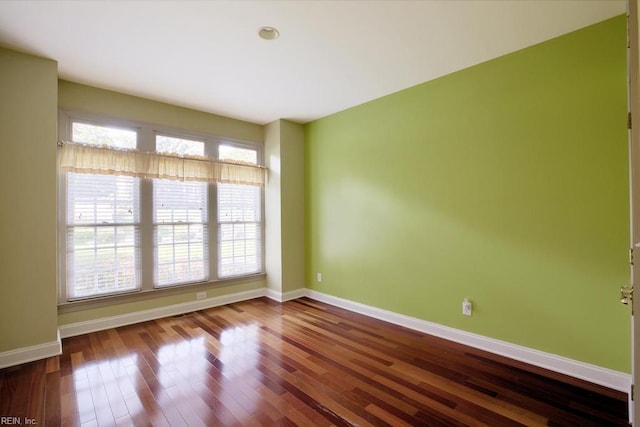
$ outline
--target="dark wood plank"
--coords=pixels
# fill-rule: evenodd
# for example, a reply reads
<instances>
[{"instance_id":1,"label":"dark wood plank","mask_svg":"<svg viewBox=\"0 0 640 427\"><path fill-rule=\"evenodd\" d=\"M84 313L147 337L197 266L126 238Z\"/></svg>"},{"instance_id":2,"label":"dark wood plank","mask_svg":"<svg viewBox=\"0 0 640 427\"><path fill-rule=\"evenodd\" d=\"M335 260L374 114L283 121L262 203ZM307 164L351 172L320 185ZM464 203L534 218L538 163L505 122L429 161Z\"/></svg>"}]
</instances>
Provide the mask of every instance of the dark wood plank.
<instances>
[{"instance_id":1,"label":"dark wood plank","mask_svg":"<svg viewBox=\"0 0 640 427\"><path fill-rule=\"evenodd\" d=\"M627 426L627 397L623 393L384 322L304 298L282 304L263 298L65 339L61 356L0 370L0 415L33 418L39 425L200 426L291 426L295 425L336 426L366 425L381 426L515 426L530 425Z\"/></svg>"}]
</instances>

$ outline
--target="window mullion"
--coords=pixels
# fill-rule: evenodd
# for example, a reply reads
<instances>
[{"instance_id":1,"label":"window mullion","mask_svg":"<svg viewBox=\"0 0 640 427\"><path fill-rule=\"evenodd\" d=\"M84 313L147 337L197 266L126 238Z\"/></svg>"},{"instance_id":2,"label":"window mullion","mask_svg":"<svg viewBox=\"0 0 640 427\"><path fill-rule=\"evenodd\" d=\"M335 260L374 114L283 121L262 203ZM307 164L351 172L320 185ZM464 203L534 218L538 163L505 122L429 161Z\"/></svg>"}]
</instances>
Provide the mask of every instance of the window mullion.
<instances>
[{"instance_id":1,"label":"window mullion","mask_svg":"<svg viewBox=\"0 0 640 427\"><path fill-rule=\"evenodd\" d=\"M217 184L213 183L209 183L207 187L208 195L208 228L208 245L209 255L208 259L209 265L209 274L210 280L218 280L219 276L218 257L218 220L217 197ZM212 158L218 158L218 141L212 142L205 145L205 155Z\"/></svg>"},{"instance_id":2,"label":"window mullion","mask_svg":"<svg viewBox=\"0 0 640 427\"><path fill-rule=\"evenodd\" d=\"M154 244L153 240L154 230L152 205L153 207L153 183L151 179L141 179L140 188L140 236L141 254L140 258L141 262L141 290L149 290L153 289L154 283L153 271L154 261Z\"/></svg>"},{"instance_id":3,"label":"window mullion","mask_svg":"<svg viewBox=\"0 0 640 427\"><path fill-rule=\"evenodd\" d=\"M153 237L154 233L153 216L153 183L151 179L141 179L140 186L140 238L141 252L140 257L141 267L141 290L152 290L154 287L154 246ZM138 141L137 146L138 150L146 152L151 152L155 151L155 134L151 128L144 127L138 130Z\"/></svg>"},{"instance_id":4,"label":"window mullion","mask_svg":"<svg viewBox=\"0 0 640 427\"><path fill-rule=\"evenodd\" d=\"M218 223L217 200L217 185L213 183L208 184L208 224L209 254L209 273L211 280L216 280L219 278L218 263L218 253L219 249L218 238Z\"/></svg>"},{"instance_id":5,"label":"window mullion","mask_svg":"<svg viewBox=\"0 0 640 427\"><path fill-rule=\"evenodd\" d=\"M67 178L66 174L58 173L58 240L57 244L58 254L57 260L58 264L58 303L66 302L68 293L67 286L68 283L67 278L68 236L69 236L67 221L68 210L67 201Z\"/></svg>"}]
</instances>

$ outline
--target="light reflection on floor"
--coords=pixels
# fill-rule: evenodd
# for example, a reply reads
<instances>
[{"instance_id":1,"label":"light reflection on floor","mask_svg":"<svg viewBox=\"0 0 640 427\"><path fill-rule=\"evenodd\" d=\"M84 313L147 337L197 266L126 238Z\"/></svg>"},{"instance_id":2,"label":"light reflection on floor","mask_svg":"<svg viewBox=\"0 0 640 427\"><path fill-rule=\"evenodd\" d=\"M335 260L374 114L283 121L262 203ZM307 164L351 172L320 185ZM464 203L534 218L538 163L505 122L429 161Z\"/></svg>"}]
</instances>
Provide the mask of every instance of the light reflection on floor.
<instances>
[{"instance_id":1,"label":"light reflection on floor","mask_svg":"<svg viewBox=\"0 0 640 427\"><path fill-rule=\"evenodd\" d=\"M215 343L203 336L184 341L161 344L157 352L157 363L154 371L159 387L154 394L158 404L179 407L185 422L189 417L182 412L182 408L188 408L192 416L204 416L218 400L223 408L233 408L231 412L236 420L248 419L260 406L261 396L249 384L257 386L261 375L258 368L260 354L259 325L249 324L224 330ZM226 423L225 414L217 413L218 422ZM209 402L205 405L207 398L203 400L201 396L208 396ZM137 376L145 370L139 367ZM141 358L138 362L146 364L145 359ZM229 419L228 423L233 423L234 419Z\"/></svg>"},{"instance_id":2,"label":"light reflection on floor","mask_svg":"<svg viewBox=\"0 0 640 427\"><path fill-rule=\"evenodd\" d=\"M116 423L121 415L123 419L150 412L145 403L151 395L161 408L151 416L161 424L166 421L196 421L208 423L223 424L246 420L260 408L262 397L258 389L262 387L260 365L260 326L255 323L224 329L216 340L206 335L170 342L154 340L158 345L156 352L138 351L119 357L110 357L105 354L97 355L96 360L85 360L82 352L72 354L73 374L69 379L73 381L76 396L68 395L61 398L75 400L81 424L107 425ZM211 409L220 407L231 409L223 413L216 411L212 419L210 415Z\"/></svg>"},{"instance_id":3,"label":"light reflection on floor","mask_svg":"<svg viewBox=\"0 0 640 427\"><path fill-rule=\"evenodd\" d=\"M244 417L239 414L244 414L248 417L258 409L260 405L261 396L246 385L255 380L252 376L257 370L260 346L258 334L260 329L256 323L227 329L223 331L219 339L221 346L218 356L219 360L222 364L221 371L223 375L222 391L217 398L226 406L237 408L235 415L242 423Z\"/></svg>"},{"instance_id":4,"label":"light reflection on floor","mask_svg":"<svg viewBox=\"0 0 640 427\"><path fill-rule=\"evenodd\" d=\"M180 341L174 344L165 344L160 347L157 354L159 365L157 375L159 383L166 389L174 385L181 380L188 380L196 377L200 377L207 366L207 360L205 356L205 337L203 336L184 341Z\"/></svg>"},{"instance_id":5,"label":"light reflection on floor","mask_svg":"<svg viewBox=\"0 0 640 427\"><path fill-rule=\"evenodd\" d=\"M133 353L119 358L110 358L105 360L84 362L81 354L72 356L74 362L73 378L79 421L83 423L92 420L117 419L121 416L126 416L130 413L134 413L135 407L134 402L125 397L132 396L137 400L135 387L129 375L130 368L136 366L138 354Z\"/></svg>"},{"instance_id":6,"label":"light reflection on floor","mask_svg":"<svg viewBox=\"0 0 640 427\"><path fill-rule=\"evenodd\" d=\"M232 380L235 376L239 376L256 367L260 347L258 339L258 325L253 324L231 328L222 332L219 340L222 345L218 358L223 364L222 373Z\"/></svg>"}]
</instances>

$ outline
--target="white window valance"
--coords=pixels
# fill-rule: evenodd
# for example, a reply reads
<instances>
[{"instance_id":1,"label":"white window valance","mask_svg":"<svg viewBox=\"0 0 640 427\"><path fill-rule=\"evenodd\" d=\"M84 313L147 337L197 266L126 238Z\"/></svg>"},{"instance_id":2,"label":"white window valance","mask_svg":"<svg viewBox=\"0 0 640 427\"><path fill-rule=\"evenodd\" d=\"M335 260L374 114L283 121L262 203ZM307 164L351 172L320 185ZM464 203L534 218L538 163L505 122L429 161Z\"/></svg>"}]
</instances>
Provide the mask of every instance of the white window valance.
<instances>
[{"instance_id":1,"label":"white window valance","mask_svg":"<svg viewBox=\"0 0 640 427\"><path fill-rule=\"evenodd\" d=\"M102 146L64 142L59 144L59 153L60 171L68 172L131 176L143 178L167 179L185 181L216 182L221 183L263 186L265 181L265 167L249 164L214 160L206 157L188 156L179 156L167 154L152 153Z\"/></svg>"}]
</instances>

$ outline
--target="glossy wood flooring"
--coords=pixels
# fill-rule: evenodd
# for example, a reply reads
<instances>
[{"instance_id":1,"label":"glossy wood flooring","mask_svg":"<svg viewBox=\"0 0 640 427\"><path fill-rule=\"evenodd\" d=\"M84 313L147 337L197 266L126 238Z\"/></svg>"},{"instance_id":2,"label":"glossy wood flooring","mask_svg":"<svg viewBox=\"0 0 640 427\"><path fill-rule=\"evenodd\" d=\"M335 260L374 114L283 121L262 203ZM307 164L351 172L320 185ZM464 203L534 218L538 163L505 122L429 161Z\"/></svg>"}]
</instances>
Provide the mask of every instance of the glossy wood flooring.
<instances>
[{"instance_id":1,"label":"glossy wood flooring","mask_svg":"<svg viewBox=\"0 0 640 427\"><path fill-rule=\"evenodd\" d=\"M569 425L586 426L627 425L627 402L624 394L548 372L303 298L282 305L263 298L174 317L65 339L61 356L0 371L0 416L18 417L26 425L25 417L41 425L228 426L321 426L380 425L403 426L465 426Z\"/></svg>"}]
</instances>

